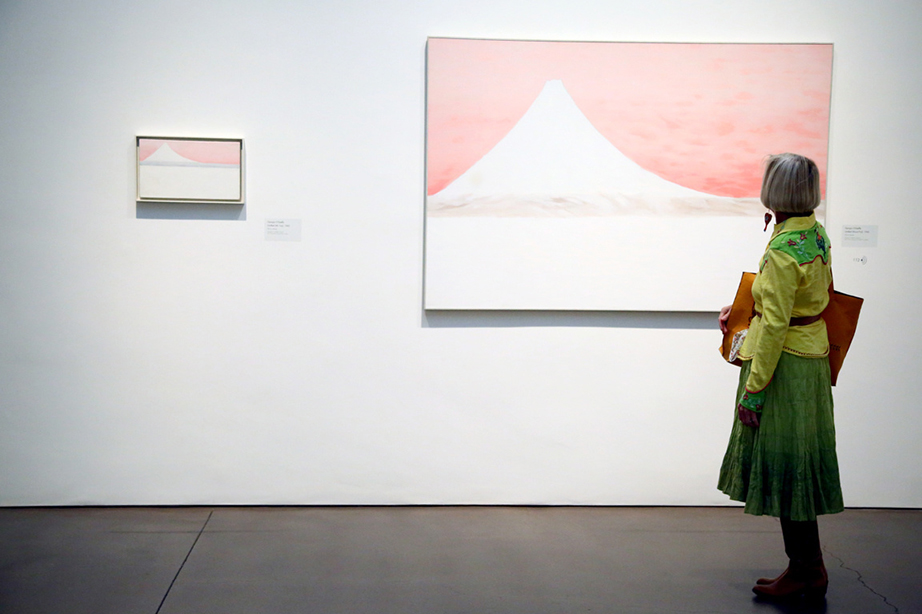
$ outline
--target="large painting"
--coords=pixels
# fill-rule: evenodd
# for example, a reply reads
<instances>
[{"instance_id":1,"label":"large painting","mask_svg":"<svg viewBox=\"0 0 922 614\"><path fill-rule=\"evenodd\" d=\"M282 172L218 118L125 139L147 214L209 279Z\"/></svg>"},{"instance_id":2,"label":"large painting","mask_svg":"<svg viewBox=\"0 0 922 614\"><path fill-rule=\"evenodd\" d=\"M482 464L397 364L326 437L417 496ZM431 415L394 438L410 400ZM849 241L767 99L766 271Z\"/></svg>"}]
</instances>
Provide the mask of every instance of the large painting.
<instances>
[{"instance_id":1,"label":"large painting","mask_svg":"<svg viewBox=\"0 0 922 614\"><path fill-rule=\"evenodd\" d=\"M770 154L791 151L811 157L819 166L825 195L833 46L824 44L682 44L553 42L429 38L427 54L427 175L425 308L431 309L633 310L712 311L731 300L742 269L754 269L767 240L759 194L763 159Z\"/></svg>"}]
</instances>

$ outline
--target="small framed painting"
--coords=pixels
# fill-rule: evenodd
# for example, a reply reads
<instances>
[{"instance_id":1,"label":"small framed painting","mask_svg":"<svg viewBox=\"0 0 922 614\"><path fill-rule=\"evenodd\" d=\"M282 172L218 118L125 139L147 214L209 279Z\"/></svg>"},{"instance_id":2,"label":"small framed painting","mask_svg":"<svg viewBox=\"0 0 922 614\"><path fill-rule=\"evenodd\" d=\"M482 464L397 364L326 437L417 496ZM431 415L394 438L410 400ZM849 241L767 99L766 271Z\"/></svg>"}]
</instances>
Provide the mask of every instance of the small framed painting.
<instances>
[{"instance_id":1,"label":"small framed painting","mask_svg":"<svg viewBox=\"0 0 922 614\"><path fill-rule=\"evenodd\" d=\"M137 136L136 140L137 160L137 201L142 202L174 202L228 204L242 204L244 200L244 170L243 139L228 138L148 137Z\"/></svg>"}]
</instances>

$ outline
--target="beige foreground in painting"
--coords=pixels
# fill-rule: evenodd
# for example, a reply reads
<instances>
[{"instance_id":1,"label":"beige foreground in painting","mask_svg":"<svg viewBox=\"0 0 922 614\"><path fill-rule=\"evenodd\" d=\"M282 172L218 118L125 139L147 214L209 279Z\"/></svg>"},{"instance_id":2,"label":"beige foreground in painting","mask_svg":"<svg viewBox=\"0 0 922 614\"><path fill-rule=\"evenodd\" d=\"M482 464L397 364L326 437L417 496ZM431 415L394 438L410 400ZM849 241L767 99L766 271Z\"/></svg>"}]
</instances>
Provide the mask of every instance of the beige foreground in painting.
<instances>
[{"instance_id":1,"label":"beige foreground in painting","mask_svg":"<svg viewBox=\"0 0 922 614\"><path fill-rule=\"evenodd\" d=\"M146 199L207 200L240 201L240 191L239 170L235 168L164 166L149 166L141 165L140 170L140 189L139 196Z\"/></svg>"},{"instance_id":2,"label":"beige foreground in painting","mask_svg":"<svg viewBox=\"0 0 922 614\"><path fill-rule=\"evenodd\" d=\"M471 217L434 217L427 219L426 309L507 310L715 311L732 298L742 270L755 270L767 237L762 232L758 218L620 216L598 217Z\"/></svg>"}]
</instances>

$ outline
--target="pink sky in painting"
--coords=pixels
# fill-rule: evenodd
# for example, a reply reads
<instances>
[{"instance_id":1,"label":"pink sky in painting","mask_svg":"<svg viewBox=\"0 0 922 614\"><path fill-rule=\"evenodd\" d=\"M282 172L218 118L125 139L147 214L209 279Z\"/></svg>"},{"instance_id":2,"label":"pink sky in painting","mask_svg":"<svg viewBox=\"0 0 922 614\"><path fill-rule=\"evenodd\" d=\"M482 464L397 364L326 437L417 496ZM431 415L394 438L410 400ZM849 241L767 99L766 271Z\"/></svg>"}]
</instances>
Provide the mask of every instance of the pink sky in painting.
<instances>
[{"instance_id":1,"label":"pink sky in painting","mask_svg":"<svg viewBox=\"0 0 922 614\"><path fill-rule=\"evenodd\" d=\"M218 164L240 164L240 143L235 141L207 141L150 139L141 138L139 142L139 159L143 161L157 150L163 143L167 143L174 152L185 158L196 162Z\"/></svg>"},{"instance_id":2,"label":"pink sky in painting","mask_svg":"<svg viewBox=\"0 0 922 614\"><path fill-rule=\"evenodd\" d=\"M640 166L678 184L715 195L741 197L759 196L762 161L766 155L790 151L811 157L819 166L825 191L832 53L832 45L589 43L565 43L445 39L428 40L427 194L437 193L474 164L507 134L537 97L547 80L560 79L581 111L610 142Z\"/></svg>"}]
</instances>

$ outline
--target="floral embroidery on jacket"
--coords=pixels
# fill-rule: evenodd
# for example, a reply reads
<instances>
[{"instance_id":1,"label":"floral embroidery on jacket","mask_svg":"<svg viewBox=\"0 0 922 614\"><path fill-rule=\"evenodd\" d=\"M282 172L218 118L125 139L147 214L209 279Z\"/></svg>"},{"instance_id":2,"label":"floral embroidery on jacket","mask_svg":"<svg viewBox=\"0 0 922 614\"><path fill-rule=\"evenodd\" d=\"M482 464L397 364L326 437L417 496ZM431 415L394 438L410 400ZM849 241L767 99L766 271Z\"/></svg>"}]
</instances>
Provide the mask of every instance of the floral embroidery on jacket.
<instances>
[{"instance_id":1,"label":"floral embroidery on jacket","mask_svg":"<svg viewBox=\"0 0 922 614\"><path fill-rule=\"evenodd\" d=\"M813 228L803 231L792 231L786 232L782 230L770 243L770 248L779 250L793 257L801 265L811 262L820 257L824 262L828 261L827 243L822 228L817 224ZM763 259L761 270L766 263Z\"/></svg>"}]
</instances>

